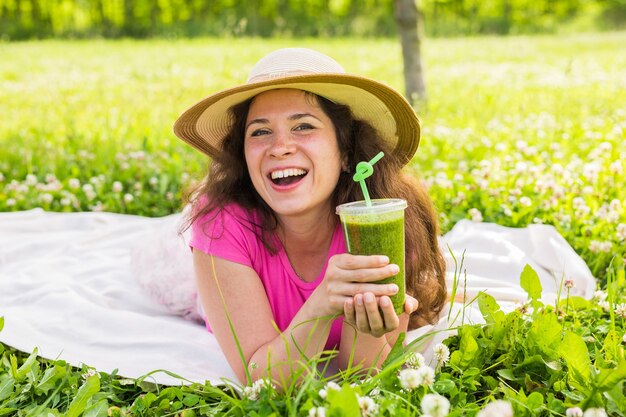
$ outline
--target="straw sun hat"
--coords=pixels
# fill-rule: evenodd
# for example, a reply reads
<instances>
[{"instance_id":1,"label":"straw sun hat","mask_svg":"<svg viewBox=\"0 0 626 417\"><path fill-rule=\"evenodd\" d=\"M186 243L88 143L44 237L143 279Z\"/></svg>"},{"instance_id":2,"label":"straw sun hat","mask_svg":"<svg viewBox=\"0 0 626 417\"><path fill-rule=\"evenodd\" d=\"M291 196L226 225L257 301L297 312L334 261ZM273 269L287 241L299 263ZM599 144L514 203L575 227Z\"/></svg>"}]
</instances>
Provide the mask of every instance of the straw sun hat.
<instances>
[{"instance_id":1,"label":"straw sun hat","mask_svg":"<svg viewBox=\"0 0 626 417\"><path fill-rule=\"evenodd\" d=\"M174 133L183 140L204 153L212 157L220 153L220 143L230 129L232 121L228 111L231 106L238 104L265 91L284 88L305 90L326 98L336 103L350 106L355 118L370 123L391 146L395 153L406 163L412 158L418 146L420 137L420 124L415 112L403 96L389 86L365 77L345 73L344 69L333 59L319 52L303 48L286 48L272 52L260 60L252 69L246 83L237 87L226 89L209 96L191 107L182 114L174 124Z\"/></svg>"}]
</instances>

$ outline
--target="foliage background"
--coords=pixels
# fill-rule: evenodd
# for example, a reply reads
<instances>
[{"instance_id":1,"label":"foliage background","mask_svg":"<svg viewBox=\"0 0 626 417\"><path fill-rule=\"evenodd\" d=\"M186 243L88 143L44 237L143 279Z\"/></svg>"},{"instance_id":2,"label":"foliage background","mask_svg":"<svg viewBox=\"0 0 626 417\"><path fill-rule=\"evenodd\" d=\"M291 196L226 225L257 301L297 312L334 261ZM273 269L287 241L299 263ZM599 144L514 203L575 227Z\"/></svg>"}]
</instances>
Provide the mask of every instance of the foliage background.
<instances>
[{"instance_id":1,"label":"foliage background","mask_svg":"<svg viewBox=\"0 0 626 417\"><path fill-rule=\"evenodd\" d=\"M393 16L393 0L217 0L211 1L191 0L0 0L0 36L10 40L57 37L141 37L252 36L393 36L396 32ZM475 34L503 34L571 32L594 29L598 30L623 28L626 21L626 2L619 0L423 0L417 2L424 19L424 32L430 36L453 36Z\"/></svg>"}]
</instances>

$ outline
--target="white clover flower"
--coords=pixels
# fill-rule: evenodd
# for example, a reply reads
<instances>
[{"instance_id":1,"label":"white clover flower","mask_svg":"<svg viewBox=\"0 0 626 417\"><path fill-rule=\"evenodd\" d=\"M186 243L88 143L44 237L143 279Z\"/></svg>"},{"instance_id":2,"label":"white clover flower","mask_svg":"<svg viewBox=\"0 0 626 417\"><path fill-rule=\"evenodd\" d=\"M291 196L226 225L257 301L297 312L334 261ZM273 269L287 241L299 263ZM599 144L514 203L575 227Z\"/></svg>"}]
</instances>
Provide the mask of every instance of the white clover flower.
<instances>
[{"instance_id":1,"label":"white clover flower","mask_svg":"<svg viewBox=\"0 0 626 417\"><path fill-rule=\"evenodd\" d=\"M602 241L604 242L600 242L599 248L601 252L607 253L611 252L612 248L612 242L608 241Z\"/></svg>"},{"instance_id":2,"label":"white clover flower","mask_svg":"<svg viewBox=\"0 0 626 417\"><path fill-rule=\"evenodd\" d=\"M156 186L159 182L158 178L153 176L149 180L149 184L152 186Z\"/></svg>"},{"instance_id":3,"label":"white clover flower","mask_svg":"<svg viewBox=\"0 0 626 417\"><path fill-rule=\"evenodd\" d=\"M442 395L429 393L425 395L421 402L421 409L423 413L432 417L445 417L448 415L450 408L450 403L448 399Z\"/></svg>"},{"instance_id":4,"label":"white clover flower","mask_svg":"<svg viewBox=\"0 0 626 417\"><path fill-rule=\"evenodd\" d=\"M419 368L425 365L425 360L424 356L420 353L416 352L411 352L408 357L406 361L406 364L413 368Z\"/></svg>"},{"instance_id":5,"label":"white clover flower","mask_svg":"<svg viewBox=\"0 0 626 417\"><path fill-rule=\"evenodd\" d=\"M86 198L90 201L94 200L96 198L97 194L96 195L95 191L87 191L86 193L85 191Z\"/></svg>"},{"instance_id":6,"label":"white clover flower","mask_svg":"<svg viewBox=\"0 0 626 417\"><path fill-rule=\"evenodd\" d=\"M429 386L433 384L435 379L435 373L434 369L429 366L423 366L417 369L410 368L404 369L400 371L398 376L402 387L407 390L412 390L420 386Z\"/></svg>"},{"instance_id":7,"label":"white clover flower","mask_svg":"<svg viewBox=\"0 0 626 417\"><path fill-rule=\"evenodd\" d=\"M598 306L602 308L605 312L609 312L610 310L610 305L608 301L604 300L605 301L600 301L598 302Z\"/></svg>"},{"instance_id":8,"label":"white clover flower","mask_svg":"<svg viewBox=\"0 0 626 417\"><path fill-rule=\"evenodd\" d=\"M327 408L319 406L321 407L312 407L309 411L308 416L311 417L325 417L326 415L326 409Z\"/></svg>"},{"instance_id":9,"label":"white clover flower","mask_svg":"<svg viewBox=\"0 0 626 417\"><path fill-rule=\"evenodd\" d=\"M137 191L141 191L143 187L143 184L140 182L136 182L133 186L133 188Z\"/></svg>"},{"instance_id":10,"label":"white clover flower","mask_svg":"<svg viewBox=\"0 0 626 417\"><path fill-rule=\"evenodd\" d=\"M378 409L378 405L371 397L367 396L361 396L357 395L357 399L361 412L362 417L371 417L377 415Z\"/></svg>"},{"instance_id":11,"label":"white clover flower","mask_svg":"<svg viewBox=\"0 0 626 417\"><path fill-rule=\"evenodd\" d=\"M417 369L419 381L420 381L420 385L427 386L434 384L435 380L435 370L429 366L423 366Z\"/></svg>"},{"instance_id":12,"label":"white clover flower","mask_svg":"<svg viewBox=\"0 0 626 417\"><path fill-rule=\"evenodd\" d=\"M626 333L624 334L622 339L623 343L626 343Z\"/></svg>"},{"instance_id":13,"label":"white clover flower","mask_svg":"<svg viewBox=\"0 0 626 417\"><path fill-rule=\"evenodd\" d=\"M420 381L417 369L412 368L408 368L400 371L398 375L399 380L401 385L403 389L408 390L412 390L420 386Z\"/></svg>"},{"instance_id":14,"label":"white clover flower","mask_svg":"<svg viewBox=\"0 0 626 417\"><path fill-rule=\"evenodd\" d=\"M583 166L583 173L582 171L583 176L591 182L595 182L597 180L602 167L601 166L601 165L595 162L591 162L593 163L588 163Z\"/></svg>"},{"instance_id":15,"label":"white clover flower","mask_svg":"<svg viewBox=\"0 0 626 417\"><path fill-rule=\"evenodd\" d=\"M578 407L571 407L573 408L568 408L566 411L566 417L583 417L583 410Z\"/></svg>"},{"instance_id":16,"label":"white clover flower","mask_svg":"<svg viewBox=\"0 0 626 417\"><path fill-rule=\"evenodd\" d=\"M598 290L594 292L593 300L600 301L604 301L607 299L608 295L605 291L599 290Z\"/></svg>"},{"instance_id":17,"label":"white clover flower","mask_svg":"<svg viewBox=\"0 0 626 417\"><path fill-rule=\"evenodd\" d=\"M144 151L137 151L133 152L130 152L128 156L129 156L130 159L141 160L145 159L146 154L145 153Z\"/></svg>"},{"instance_id":18,"label":"white clover flower","mask_svg":"<svg viewBox=\"0 0 626 417\"><path fill-rule=\"evenodd\" d=\"M123 199L125 203L130 203L134 200L134 196L132 194L126 193L125 195L124 193Z\"/></svg>"},{"instance_id":19,"label":"white clover flower","mask_svg":"<svg viewBox=\"0 0 626 417\"><path fill-rule=\"evenodd\" d=\"M586 186L582 188L582 193L586 195L592 195L595 191L594 187L590 186Z\"/></svg>"},{"instance_id":20,"label":"white clover flower","mask_svg":"<svg viewBox=\"0 0 626 417\"><path fill-rule=\"evenodd\" d=\"M477 222L481 222L483 221L483 217L480 211L476 208L471 208L468 212L468 213L470 216L472 221Z\"/></svg>"},{"instance_id":21,"label":"white clover flower","mask_svg":"<svg viewBox=\"0 0 626 417\"><path fill-rule=\"evenodd\" d=\"M27 174L25 181L26 185L32 186L38 183L38 180L36 176L32 174Z\"/></svg>"},{"instance_id":22,"label":"white clover flower","mask_svg":"<svg viewBox=\"0 0 626 417\"><path fill-rule=\"evenodd\" d=\"M321 398L326 399L328 390L332 390L339 391L341 390L341 387L336 383L332 381L329 381L324 388L319 391L318 393Z\"/></svg>"},{"instance_id":23,"label":"white clover flower","mask_svg":"<svg viewBox=\"0 0 626 417\"><path fill-rule=\"evenodd\" d=\"M71 178L70 180L69 178L68 184L69 188L75 190L79 188L80 188L80 182L79 180L75 178Z\"/></svg>"},{"instance_id":24,"label":"white clover flower","mask_svg":"<svg viewBox=\"0 0 626 417\"><path fill-rule=\"evenodd\" d=\"M261 378L256 381L250 386L245 387L242 393L243 396L251 400L257 400L260 393L263 388L269 389L273 392L275 389L275 387L269 380Z\"/></svg>"},{"instance_id":25,"label":"white clover flower","mask_svg":"<svg viewBox=\"0 0 626 417\"><path fill-rule=\"evenodd\" d=\"M572 201L572 204L574 208L578 208L581 207L586 206L585 200L583 198L579 197L575 197Z\"/></svg>"},{"instance_id":26,"label":"white clover flower","mask_svg":"<svg viewBox=\"0 0 626 417\"><path fill-rule=\"evenodd\" d=\"M570 278L569 278L565 280L564 283L565 288L570 289L574 287L574 280Z\"/></svg>"},{"instance_id":27,"label":"white clover flower","mask_svg":"<svg viewBox=\"0 0 626 417\"><path fill-rule=\"evenodd\" d=\"M601 250L601 242L596 240L592 240L589 244L589 250L593 253L599 253Z\"/></svg>"},{"instance_id":28,"label":"white clover flower","mask_svg":"<svg viewBox=\"0 0 626 417\"><path fill-rule=\"evenodd\" d=\"M621 162L622 161L617 160L615 161L613 161L609 166L609 170L612 174L617 175L621 175L623 172L623 168Z\"/></svg>"},{"instance_id":29,"label":"white clover flower","mask_svg":"<svg viewBox=\"0 0 626 417\"><path fill-rule=\"evenodd\" d=\"M617 305L614 310L615 314L623 318L626 318L626 303L622 303L618 305Z\"/></svg>"},{"instance_id":30,"label":"white clover flower","mask_svg":"<svg viewBox=\"0 0 626 417\"><path fill-rule=\"evenodd\" d=\"M89 209L94 212L100 212L104 211L104 206L102 202L99 201L94 205L89 206Z\"/></svg>"},{"instance_id":31,"label":"white clover flower","mask_svg":"<svg viewBox=\"0 0 626 417\"><path fill-rule=\"evenodd\" d=\"M583 413L583 417L608 417L608 416L606 412L603 408L589 408Z\"/></svg>"},{"instance_id":32,"label":"white clover flower","mask_svg":"<svg viewBox=\"0 0 626 417\"><path fill-rule=\"evenodd\" d=\"M123 191L123 187L122 183L118 181L114 181L112 185L112 191L115 193L120 193Z\"/></svg>"},{"instance_id":33,"label":"white clover flower","mask_svg":"<svg viewBox=\"0 0 626 417\"><path fill-rule=\"evenodd\" d=\"M71 204L71 200L69 198L65 197L60 199L60 204L65 207L70 206Z\"/></svg>"},{"instance_id":34,"label":"white clover flower","mask_svg":"<svg viewBox=\"0 0 626 417\"><path fill-rule=\"evenodd\" d=\"M54 199L52 195L48 193L44 193L39 196L40 201L45 204L50 204L53 200Z\"/></svg>"},{"instance_id":35,"label":"white clover flower","mask_svg":"<svg viewBox=\"0 0 626 417\"><path fill-rule=\"evenodd\" d=\"M90 377L96 375L100 376L99 375L94 368L88 368L87 371L82 374L82 378L84 382L85 381Z\"/></svg>"},{"instance_id":36,"label":"white clover flower","mask_svg":"<svg viewBox=\"0 0 626 417\"><path fill-rule=\"evenodd\" d=\"M82 188L83 192L87 194L88 193L94 192L94 188L92 184L88 183L87 183L82 186Z\"/></svg>"},{"instance_id":37,"label":"white clover flower","mask_svg":"<svg viewBox=\"0 0 626 417\"><path fill-rule=\"evenodd\" d=\"M439 366L444 364L447 363L450 357L450 353L449 349L446 345L442 343L439 343L434 346L433 350L434 356L437 361L437 363Z\"/></svg>"},{"instance_id":38,"label":"white clover flower","mask_svg":"<svg viewBox=\"0 0 626 417\"><path fill-rule=\"evenodd\" d=\"M16 200L14 198L10 198L8 199L7 199L5 204L6 204L7 207L11 207L16 205Z\"/></svg>"},{"instance_id":39,"label":"white clover flower","mask_svg":"<svg viewBox=\"0 0 626 417\"><path fill-rule=\"evenodd\" d=\"M622 223L621 223L617 226L617 230L616 232L618 240L622 241L626 240L626 224Z\"/></svg>"},{"instance_id":40,"label":"white clover flower","mask_svg":"<svg viewBox=\"0 0 626 417\"><path fill-rule=\"evenodd\" d=\"M520 201L520 205L524 207L529 207L532 205L532 201L529 197L525 196L522 196L519 201Z\"/></svg>"},{"instance_id":41,"label":"white clover flower","mask_svg":"<svg viewBox=\"0 0 626 417\"><path fill-rule=\"evenodd\" d=\"M514 417L512 405L508 401L500 400L496 400L486 405L475 417Z\"/></svg>"},{"instance_id":42,"label":"white clover flower","mask_svg":"<svg viewBox=\"0 0 626 417\"><path fill-rule=\"evenodd\" d=\"M614 210L610 210L607 214L606 218L605 220L610 223L616 223L620 218L620 214L618 211Z\"/></svg>"}]
</instances>

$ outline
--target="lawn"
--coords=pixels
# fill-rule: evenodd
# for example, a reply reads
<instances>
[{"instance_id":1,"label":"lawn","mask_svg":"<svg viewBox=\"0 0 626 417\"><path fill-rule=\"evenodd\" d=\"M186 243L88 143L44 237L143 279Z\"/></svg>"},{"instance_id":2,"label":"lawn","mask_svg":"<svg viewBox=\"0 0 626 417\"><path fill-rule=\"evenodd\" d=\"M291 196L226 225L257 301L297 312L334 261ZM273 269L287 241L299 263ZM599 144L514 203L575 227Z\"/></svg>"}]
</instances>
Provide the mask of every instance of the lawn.
<instances>
[{"instance_id":1,"label":"lawn","mask_svg":"<svg viewBox=\"0 0 626 417\"><path fill-rule=\"evenodd\" d=\"M422 143L408 168L427 185L440 213L443 233L463 218L520 227L535 223L553 224L588 264L604 291L592 302L562 298L568 307L535 305L529 312L498 313L486 296L481 308L490 326L465 328L446 342L453 356L436 368L436 382L407 389L407 377L398 379L399 361L365 384L333 390L314 377L288 396L275 394L267 386L254 392L261 400L242 399L227 389L198 385L160 389L101 374L81 377L88 369L74 370L61 363L40 361L5 348L0 366L0 416L28 406L33 414L52 413L103 415L119 412L125 415L173 415L188 407L187 414L276 415L306 415L315 406L313 413L350 414L370 400L381 415L439 415L419 407L440 400L425 394L441 394L452 404L451 416L474 415L489 401L503 398L512 403L517 416L564 416L566 408L603 408L612 416L624 416L626 361L624 354L624 259L626 252L626 33L556 36L426 39L423 49L428 91L428 105L417 110L423 124ZM402 68L399 42L394 39L201 39L193 40L109 41L52 41L0 44L0 212L40 207L56 211L104 211L159 216L179 211L184 190L203 175L207 160L174 137L171 127L179 113L209 93L245 81L247 69L265 53L283 46L308 46L334 56L348 71L369 76L402 90Z\"/></svg>"}]
</instances>

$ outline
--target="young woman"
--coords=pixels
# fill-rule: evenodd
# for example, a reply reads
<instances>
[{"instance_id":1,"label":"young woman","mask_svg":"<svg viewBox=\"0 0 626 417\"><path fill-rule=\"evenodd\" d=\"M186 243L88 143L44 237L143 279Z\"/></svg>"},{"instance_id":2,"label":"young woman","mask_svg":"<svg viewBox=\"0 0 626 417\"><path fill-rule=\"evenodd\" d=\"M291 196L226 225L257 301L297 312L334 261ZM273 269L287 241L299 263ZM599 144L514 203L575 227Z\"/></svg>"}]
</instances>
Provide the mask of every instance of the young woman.
<instances>
[{"instance_id":1,"label":"young woman","mask_svg":"<svg viewBox=\"0 0 626 417\"><path fill-rule=\"evenodd\" d=\"M400 170L412 157L419 143L419 122L409 103L396 91L374 80L346 73L334 59L315 51L290 47L269 54L256 64L245 84L213 94L184 112L174 125L176 135L212 158L206 179L192 196L191 240L198 290L207 323L240 381L269 376L276 381L291 375L303 361L331 348L337 350L337 364L342 369L351 364L377 368L385 360L399 333L433 321L445 300L444 261L439 250L437 216L424 189ZM396 314L389 297L398 291L397 285L373 283L398 273L398 265L390 264L386 255L360 256L348 254L335 207L340 204L363 199L359 185L351 179L357 162L368 160L382 150L386 156L375 165L375 173L367 181L371 198L404 198L409 205L405 213L407 295L403 314Z\"/></svg>"}]
</instances>

